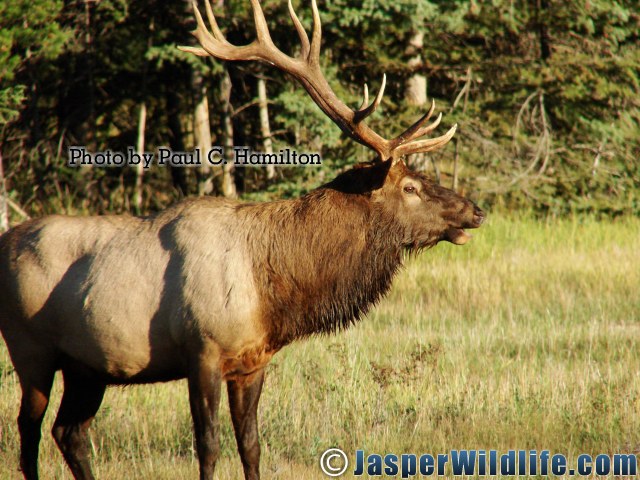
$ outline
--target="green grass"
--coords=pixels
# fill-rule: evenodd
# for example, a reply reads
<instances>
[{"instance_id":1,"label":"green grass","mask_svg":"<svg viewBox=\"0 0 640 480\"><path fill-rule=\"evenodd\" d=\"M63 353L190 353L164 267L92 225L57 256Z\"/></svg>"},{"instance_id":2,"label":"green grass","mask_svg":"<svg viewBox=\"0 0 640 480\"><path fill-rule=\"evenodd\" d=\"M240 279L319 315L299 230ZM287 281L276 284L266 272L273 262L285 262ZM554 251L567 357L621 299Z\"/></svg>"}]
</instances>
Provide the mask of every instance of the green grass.
<instances>
[{"instance_id":1,"label":"green grass","mask_svg":"<svg viewBox=\"0 0 640 480\"><path fill-rule=\"evenodd\" d=\"M294 344L278 354L270 366L260 408L260 424L263 449L262 471L265 478L291 479L324 478L317 465L320 453L335 445L352 454L358 448L377 453L437 453L457 449L547 449L574 457L580 453L639 452L640 440L640 219L601 222L583 218L547 220L491 218L466 247L443 245L409 260L389 296L358 326L343 334ZM182 382L149 386L109 389L92 429L94 468L99 478L166 479L197 478L197 461L193 450L186 384ZM0 348L0 479L17 478L18 439L15 421L19 403L19 388L3 344ZM56 383L45 424L41 455L42 478L71 478L48 432L60 397L60 383ZM222 455L216 478L240 478L241 469L226 407L223 401Z\"/></svg>"}]
</instances>

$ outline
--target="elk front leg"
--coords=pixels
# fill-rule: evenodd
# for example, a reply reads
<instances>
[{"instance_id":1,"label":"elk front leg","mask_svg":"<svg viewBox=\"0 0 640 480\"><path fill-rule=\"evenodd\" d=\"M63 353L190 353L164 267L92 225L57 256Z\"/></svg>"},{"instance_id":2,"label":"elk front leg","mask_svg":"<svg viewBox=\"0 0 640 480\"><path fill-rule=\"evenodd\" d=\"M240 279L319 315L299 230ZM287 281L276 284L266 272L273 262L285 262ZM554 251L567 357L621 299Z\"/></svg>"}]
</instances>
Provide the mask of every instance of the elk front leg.
<instances>
[{"instance_id":1,"label":"elk front leg","mask_svg":"<svg viewBox=\"0 0 640 480\"><path fill-rule=\"evenodd\" d=\"M49 402L49 396L55 372L44 372L38 376L34 375L28 378L26 374L20 377L23 393L18 420L18 424L21 441L20 468L26 480L38 480L38 455L41 436L41 424ZM22 371L18 371L19 376Z\"/></svg>"},{"instance_id":2,"label":"elk front leg","mask_svg":"<svg viewBox=\"0 0 640 480\"><path fill-rule=\"evenodd\" d=\"M260 450L257 420L257 409L264 379L264 368L250 377L239 380L231 380L227 382L230 408L236 438L246 480L258 480L260 476L259 472Z\"/></svg>"},{"instance_id":3,"label":"elk front leg","mask_svg":"<svg viewBox=\"0 0 640 480\"><path fill-rule=\"evenodd\" d=\"M188 379L190 404L194 427L195 440L200 469L200 480L212 480L219 453L219 427L218 410L220 398L221 384L222 377L219 366L219 356L213 352L208 353L205 351L195 358L191 365Z\"/></svg>"},{"instance_id":4,"label":"elk front leg","mask_svg":"<svg viewBox=\"0 0 640 480\"><path fill-rule=\"evenodd\" d=\"M41 436L41 426L48 404L55 373L55 353L35 342L27 332L20 330L3 330L3 335L10 352L12 361L19 379L22 391L22 397L18 419L18 428L20 436L20 469L26 480L38 480L38 455ZM6 419L2 418L0 424L4 425ZM14 324L19 325L19 321L17 317Z\"/></svg>"}]
</instances>

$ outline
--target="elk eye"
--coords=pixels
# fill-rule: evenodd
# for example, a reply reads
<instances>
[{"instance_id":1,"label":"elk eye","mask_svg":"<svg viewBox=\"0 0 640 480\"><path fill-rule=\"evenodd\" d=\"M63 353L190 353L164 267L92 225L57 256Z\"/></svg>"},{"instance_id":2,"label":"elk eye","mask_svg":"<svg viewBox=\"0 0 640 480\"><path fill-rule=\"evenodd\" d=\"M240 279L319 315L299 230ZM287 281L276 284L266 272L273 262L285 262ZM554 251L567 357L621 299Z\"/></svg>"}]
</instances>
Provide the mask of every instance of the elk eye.
<instances>
[{"instance_id":1,"label":"elk eye","mask_svg":"<svg viewBox=\"0 0 640 480\"><path fill-rule=\"evenodd\" d=\"M412 194L416 193L416 188L412 185L406 185L403 190L404 190L404 192L408 194Z\"/></svg>"}]
</instances>

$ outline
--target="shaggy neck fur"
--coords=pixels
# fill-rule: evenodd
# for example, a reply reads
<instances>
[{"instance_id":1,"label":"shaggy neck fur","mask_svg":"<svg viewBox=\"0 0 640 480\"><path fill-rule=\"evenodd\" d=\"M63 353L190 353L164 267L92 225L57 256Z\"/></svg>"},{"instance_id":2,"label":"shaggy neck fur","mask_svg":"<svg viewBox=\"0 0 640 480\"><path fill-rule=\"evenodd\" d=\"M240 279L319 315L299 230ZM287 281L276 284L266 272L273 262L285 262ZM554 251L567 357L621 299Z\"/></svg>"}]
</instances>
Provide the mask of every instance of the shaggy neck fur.
<instances>
[{"instance_id":1,"label":"shaggy neck fur","mask_svg":"<svg viewBox=\"0 0 640 480\"><path fill-rule=\"evenodd\" d=\"M391 213L384 211L383 206L372 201L369 193L346 193L328 185L294 201L273 202L267 209L264 204L259 208L246 207L255 234L249 239L252 251L258 256L254 265L254 274L261 289L262 317L270 332L269 343L274 348L279 348L294 340L315 334L330 333L347 327L359 319L388 291L393 277L401 264L403 254L402 231Z\"/></svg>"}]
</instances>

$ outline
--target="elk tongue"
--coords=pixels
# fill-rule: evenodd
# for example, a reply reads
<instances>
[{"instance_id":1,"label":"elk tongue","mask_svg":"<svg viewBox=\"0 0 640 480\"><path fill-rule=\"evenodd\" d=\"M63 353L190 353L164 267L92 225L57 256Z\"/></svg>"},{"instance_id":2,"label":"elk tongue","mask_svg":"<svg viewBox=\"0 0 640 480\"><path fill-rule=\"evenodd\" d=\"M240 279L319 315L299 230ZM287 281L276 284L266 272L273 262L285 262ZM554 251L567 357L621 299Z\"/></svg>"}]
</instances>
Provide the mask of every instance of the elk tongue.
<instances>
[{"instance_id":1,"label":"elk tongue","mask_svg":"<svg viewBox=\"0 0 640 480\"><path fill-rule=\"evenodd\" d=\"M450 228L445 232L444 239L456 245L463 245L467 243L472 237L471 235L464 231L464 229L458 228Z\"/></svg>"}]
</instances>

